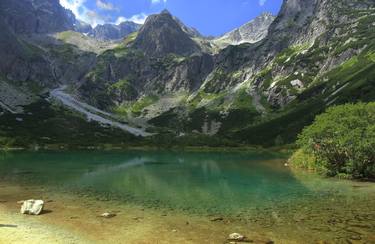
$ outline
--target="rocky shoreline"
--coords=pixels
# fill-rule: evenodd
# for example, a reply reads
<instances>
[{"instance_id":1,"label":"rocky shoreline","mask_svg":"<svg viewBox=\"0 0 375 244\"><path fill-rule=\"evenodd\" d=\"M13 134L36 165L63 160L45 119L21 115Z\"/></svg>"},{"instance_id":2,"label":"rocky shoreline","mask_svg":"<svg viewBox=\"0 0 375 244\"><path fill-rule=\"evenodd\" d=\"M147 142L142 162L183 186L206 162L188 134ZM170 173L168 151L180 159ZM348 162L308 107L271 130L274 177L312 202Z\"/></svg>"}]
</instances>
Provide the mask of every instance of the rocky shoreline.
<instances>
[{"instance_id":1,"label":"rocky shoreline","mask_svg":"<svg viewBox=\"0 0 375 244\"><path fill-rule=\"evenodd\" d=\"M0 182L0 243L24 243L25 239L29 243L94 243L150 243L238 243L242 242L261 243L324 243L330 238L345 238L352 243L356 241L375 241L375 235L371 235L369 231L374 228L371 218L375 212L362 213L361 207L371 202L368 198L367 202L358 202L358 206L334 208L328 206L324 207L325 215L317 215L324 209L310 210L303 210L305 206L285 206L286 213L269 212L269 216L263 213L252 215L252 221L224 216L197 215L159 208L147 208L126 202L119 202L94 198L72 193L52 191L46 187L23 185L16 185ZM40 216L21 215L19 200L36 198L45 200L45 207ZM354 183L353 190L371 191L369 184ZM350 217L347 211L353 211L357 213ZM332 199L332 204L339 204L338 199ZM306 242L306 235L312 238ZM306 187L315 187L315 185L306 185ZM307 232L310 226L316 226Z\"/></svg>"},{"instance_id":2,"label":"rocky shoreline","mask_svg":"<svg viewBox=\"0 0 375 244\"><path fill-rule=\"evenodd\" d=\"M237 223L231 223L227 220L213 221L210 218L163 212L159 210L145 209L138 206L86 199L68 194L62 193L52 193L43 188L13 186L0 183L1 190L0 195L0 243L49 243L120 243L126 241L126 243L230 243L242 240L234 240L229 237L236 231L247 237L241 241L251 240L255 243L273 243L272 238L268 238L266 233L259 234L249 226ZM44 211L38 216L24 215L20 213L20 205L16 199L29 199L32 195L46 199Z\"/></svg>"}]
</instances>

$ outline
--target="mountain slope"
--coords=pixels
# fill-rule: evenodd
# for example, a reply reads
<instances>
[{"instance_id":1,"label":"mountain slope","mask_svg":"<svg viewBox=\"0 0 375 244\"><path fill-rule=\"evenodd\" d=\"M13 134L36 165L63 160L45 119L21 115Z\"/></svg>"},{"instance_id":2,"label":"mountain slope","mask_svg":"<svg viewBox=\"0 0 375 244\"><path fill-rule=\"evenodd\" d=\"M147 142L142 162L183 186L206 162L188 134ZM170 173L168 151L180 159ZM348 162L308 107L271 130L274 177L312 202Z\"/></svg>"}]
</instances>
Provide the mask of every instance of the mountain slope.
<instances>
[{"instance_id":1,"label":"mountain slope","mask_svg":"<svg viewBox=\"0 0 375 244\"><path fill-rule=\"evenodd\" d=\"M216 55L198 54L194 48L183 49L187 47L194 47L192 37L183 33L169 13L151 16L136 38L128 43L124 48L111 51L100 57L100 64L84 83L80 89L82 99L89 98L91 103L106 109L120 111L127 117L135 117L146 120L157 127L166 127L178 134L190 135L196 133L226 138L233 140L254 144L258 141L268 145L278 142L291 142L303 127L311 122L314 116L333 104L361 99L367 101L375 98L373 93L368 93L373 85L370 74L373 70L373 54L374 46L372 28L375 5L370 1L347 0L343 2L294 0L285 1L279 14L269 28L269 34L260 42L227 47ZM342 79L347 70L348 62L355 66L351 67L353 74L359 74L350 80ZM189 43L186 46L175 40L177 36ZM130 108L142 104L136 113ZM365 92L369 94L361 96L353 95ZM362 77L366 69L369 74Z\"/></svg>"},{"instance_id":2,"label":"mountain slope","mask_svg":"<svg viewBox=\"0 0 375 244\"><path fill-rule=\"evenodd\" d=\"M231 45L238 45L244 43L254 43L259 41L263 39L267 36L269 27L275 18L272 14L268 13L264 13L253 20L234 30L226 34L221 37L212 41L221 48Z\"/></svg>"},{"instance_id":3,"label":"mountain slope","mask_svg":"<svg viewBox=\"0 0 375 244\"><path fill-rule=\"evenodd\" d=\"M28 0L19 0L15 1L11 0L2 0L0 3L0 15L5 24L17 34L40 34L58 32L68 30L73 30L75 21L75 18L72 12L61 7L58 0L52 0L48 1L44 0L36 0L32 1Z\"/></svg>"}]
</instances>

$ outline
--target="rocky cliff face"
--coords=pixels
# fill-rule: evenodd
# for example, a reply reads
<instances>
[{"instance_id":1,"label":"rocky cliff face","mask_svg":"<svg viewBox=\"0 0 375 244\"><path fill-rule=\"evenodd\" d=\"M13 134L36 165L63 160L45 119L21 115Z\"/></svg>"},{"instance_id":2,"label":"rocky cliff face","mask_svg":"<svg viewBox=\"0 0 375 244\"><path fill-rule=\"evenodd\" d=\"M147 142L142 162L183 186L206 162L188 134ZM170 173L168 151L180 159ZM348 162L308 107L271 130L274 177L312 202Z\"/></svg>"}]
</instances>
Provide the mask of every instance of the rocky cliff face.
<instances>
[{"instance_id":1,"label":"rocky cliff face","mask_svg":"<svg viewBox=\"0 0 375 244\"><path fill-rule=\"evenodd\" d=\"M225 47L229 45L238 45L244 43L254 43L259 41L263 39L267 36L269 27L276 17L269 13L264 13L253 20L238 28L226 34L221 37L214 40L213 41L215 44L221 47Z\"/></svg>"},{"instance_id":2,"label":"rocky cliff face","mask_svg":"<svg viewBox=\"0 0 375 244\"><path fill-rule=\"evenodd\" d=\"M60 42L52 37L52 33L68 30L73 30L77 21L72 13L61 6L58 0L29 0L11 1L5 0L0 2L0 20L1 32L0 57L1 55L0 70L1 78L6 80L10 83L31 87L41 91L45 88L55 87L60 83L77 82L88 70L92 66L95 61L95 55L78 50L75 46Z\"/></svg>"},{"instance_id":3,"label":"rocky cliff face","mask_svg":"<svg viewBox=\"0 0 375 244\"><path fill-rule=\"evenodd\" d=\"M371 11L371 1L359 3L352 0L341 2L323 1L285 0L279 15L275 19L267 14L250 23L254 31L258 25L262 30L271 23L268 36L258 43L228 47L215 56L207 55L213 64L210 72L206 66L203 73L196 69L197 73L188 75L198 77L189 87L194 87L193 91L200 90L206 93L218 94L227 92L239 86L244 87L248 90L249 96L262 97L269 103L264 105L279 108L285 107L291 102L312 83L319 73L326 72L345 61L360 50L354 50L341 56L334 52L336 33L339 25L353 25L354 22L358 22L359 16L354 15L347 11L357 12L365 16L361 11ZM139 90L141 94L147 93L144 88L157 88L153 91L177 91L169 87L187 87L185 78L189 67L182 68L173 62L180 60L187 60L190 54L202 51L181 26L167 11L157 15L151 16L141 29L134 43L129 46L129 50L138 50L147 57L154 57L158 59L157 64L150 65L154 62L148 62L136 72L127 74L137 78L139 84L148 84ZM155 83L149 81L158 80L156 87L148 85ZM169 54L178 55L174 58L167 58ZM160 73L167 74L175 74L172 76L161 76ZM345 42L341 42L338 46L343 46ZM139 76L139 72L148 76ZM325 62L330 62L329 69ZM112 73L116 73L116 69L112 69ZM142 79L147 77L147 81Z\"/></svg>"},{"instance_id":4,"label":"rocky cliff face","mask_svg":"<svg viewBox=\"0 0 375 244\"><path fill-rule=\"evenodd\" d=\"M163 11L161 14L149 16L144 24L140 30L138 36L132 46L144 52L147 55L161 57L165 56L169 54L174 54L187 56L195 52L199 52L200 48L189 36L181 27L180 25L173 17L168 11Z\"/></svg>"},{"instance_id":5,"label":"rocky cliff face","mask_svg":"<svg viewBox=\"0 0 375 244\"><path fill-rule=\"evenodd\" d=\"M1 17L7 26L8 25L16 34L40 34L64 31L65 30L71 30L74 28L75 18L72 12L61 7L58 0L21 0L17 1L9 0L2 0L0 3L0 13Z\"/></svg>"},{"instance_id":6,"label":"rocky cliff face","mask_svg":"<svg viewBox=\"0 0 375 244\"><path fill-rule=\"evenodd\" d=\"M336 58L337 54L331 50L345 45L344 39L339 43L335 42L335 38L341 35L336 32L344 26L351 30L347 33L348 37L352 33L356 31L352 23L359 22L359 17L361 16L370 18L366 12L372 13L370 0L361 3L349 0L341 2L321 1L285 0L283 6L279 14L269 28L269 34L264 40L259 43L251 45L243 45L240 47L229 47L221 52L217 57L217 63L215 73L219 71L226 74L237 73L236 77L230 76L226 76L223 82L213 79L207 81L207 90L216 91L237 85L246 81L252 83L253 88L256 89L263 87L264 72L268 71L273 73L271 80L276 81L281 77L292 76L295 72L303 70L309 74L308 67L318 72L324 66L324 62L318 62L314 60L310 60L311 63L293 63L296 54L302 54L310 58L320 56L320 60ZM285 54L286 59L284 64L279 62ZM303 59L304 62L310 62L306 59ZM291 64L295 68L290 68ZM338 46L333 45L334 42Z\"/></svg>"},{"instance_id":7,"label":"rocky cliff face","mask_svg":"<svg viewBox=\"0 0 375 244\"><path fill-rule=\"evenodd\" d=\"M89 35L99 40L119 40L124 38L130 34L139 30L141 26L141 25L135 23L130 21L125 21L127 22L123 22L118 25L110 24L99 25L97 26L89 32Z\"/></svg>"},{"instance_id":8,"label":"rocky cliff face","mask_svg":"<svg viewBox=\"0 0 375 244\"><path fill-rule=\"evenodd\" d=\"M75 23L74 28L75 31L81 33L86 34L90 34L93 30L91 26L91 25L79 20L78 19Z\"/></svg>"}]
</instances>

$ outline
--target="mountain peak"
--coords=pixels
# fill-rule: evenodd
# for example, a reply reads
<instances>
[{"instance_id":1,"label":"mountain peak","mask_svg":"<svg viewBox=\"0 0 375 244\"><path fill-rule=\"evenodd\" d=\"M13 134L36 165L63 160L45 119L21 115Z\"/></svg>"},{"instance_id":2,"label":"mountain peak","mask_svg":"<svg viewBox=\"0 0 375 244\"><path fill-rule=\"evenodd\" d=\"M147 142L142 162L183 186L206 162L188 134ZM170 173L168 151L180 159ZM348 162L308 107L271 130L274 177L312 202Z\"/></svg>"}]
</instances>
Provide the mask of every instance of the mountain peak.
<instances>
[{"instance_id":1,"label":"mountain peak","mask_svg":"<svg viewBox=\"0 0 375 244\"><path fill-rule=\"evenodd\" d=\"M163 14L170 15L172 14L168 11L170 10L165 9L159 14Z\"/></svg>"},{"instance_id":2,"label":"mountain peak","mask_svg":"<svg viewBox=\"0 0 375 244\"><path fill-rule=\"evenodd\" d=\"M98 25L93 29L89 32L91 36L96 38L97 39L106 41L111 40L119 40L129 35L130 34L139 30L141 25L135 23L130 21L124 21L117 25L107 23L102 25Z\"/></svg>"},{"instance_id":3,"label":"mountain peak","mask_svg":"<svg viewBox=\"0 0 375 244\"><path fill-rule=\"evenodd\" d=\"M152 15L148 17L145 23L140 30L136 40L135 39L134 45L135 47L144 51L147 55L154 56L164 56L170 53L173 53L179 55L191 55L192 53L200 51L199 47L189 36L182 28L179 22L178 22L166 9L159 14Z\"/></svg>"},{"instance_id":4,"label":"mountain peak","mask_svg":"<svg viewBox=\"0 0 375 244\"><path fill-rule=\"evenodd\" d=\"M262 12L261 15L257 16L260 17L271 17L275 18L275 16L270 12Z\"/></svg>"}]
</instances>

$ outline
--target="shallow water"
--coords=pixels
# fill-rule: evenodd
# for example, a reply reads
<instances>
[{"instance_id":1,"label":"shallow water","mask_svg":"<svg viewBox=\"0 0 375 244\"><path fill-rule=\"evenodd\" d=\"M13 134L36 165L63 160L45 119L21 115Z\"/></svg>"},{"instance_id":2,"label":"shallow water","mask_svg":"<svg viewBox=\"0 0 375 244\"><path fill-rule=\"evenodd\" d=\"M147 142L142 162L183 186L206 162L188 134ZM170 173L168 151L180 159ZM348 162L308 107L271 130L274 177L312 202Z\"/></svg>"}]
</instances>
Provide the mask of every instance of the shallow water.
<instances>
[{"instance_id":1,"label":"shallow water","mask_svg":"<svg viewBox=\"0 0 375 244\"><path fill-rule=\"evenodd\" d=\"M289 168L284 166L285 158L277 154L262 152L236 152L230 153L208 152L132 151L122 152L19 152L0 154L0 181L25 186L43 186L50 190L76 194L79 197L93 197L101 201L113 201L138 205L147 208L159 209L163 211L181 211L193 215L229 218L239 222L253 223L271 231L298 232L302 235L307 233L312 236L323 237L336 242L375 241L375 186L371 183L360 183L322 178L312 174L292 172Z\"/></svg>"}]
</instances>

